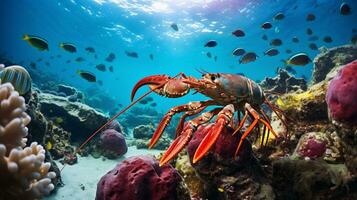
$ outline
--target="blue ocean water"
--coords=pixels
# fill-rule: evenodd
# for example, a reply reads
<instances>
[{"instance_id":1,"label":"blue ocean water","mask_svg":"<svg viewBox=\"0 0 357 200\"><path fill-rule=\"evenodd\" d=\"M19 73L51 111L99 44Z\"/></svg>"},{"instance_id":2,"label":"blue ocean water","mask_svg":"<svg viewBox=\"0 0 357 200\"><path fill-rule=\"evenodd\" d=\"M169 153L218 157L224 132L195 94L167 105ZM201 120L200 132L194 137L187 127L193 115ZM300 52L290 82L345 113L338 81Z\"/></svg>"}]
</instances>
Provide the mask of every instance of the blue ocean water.
<instances>
[{"instance_id":1,"label":"blue ocean water","mask_svg":"<svg viewBox=\"0 0 357 200\"><path fill-rule=\"evenodd\" d=\"M125 105L130 103L130 92L137 81L146 76L160 74L174 75L180 72L199 78L200 74L196 69L203 69L209 72L242 73L254 80L261 80L268 76L275 76L277 67L283 67L282 59L286 59L295 53L305 52L313 59L319 52L308 47L309 43L306 29L311 28L320 39L315 42L318 46L333 47L349 43L353 34L352 29L357 29L357 2L353 0L344 1L352 7L352 14L344 16L339 13L339 7L343 1L335 0L314 0L308 1L286 0L183 0L179 1L167 0L147 0L143 1L131 0L70 0L66 1L31 0L5 0L0 2L1 24L0 53L23 65L28 68L29 63L41 58L45 60L37 64L37 70L41 73L53 73L64 82L81 90L94 87L99 91L107 93L119 103ZM151 95L158 104L158 110L165 110L172 106L186 103L191 100L202 100L206 98L198 94L176 99L168 99L155 95ZM49 42L49 52L40 52L21 39L24 34L40 36ZM238 47L257 53L259 57L256 61L246 64L239 64L239 58L232 56L232 50ZM279 47L280 55L273 57L264 56L263 52L270 48L269 41L277 37L283 41L283 45ZM92 72L103 82L103 86L85 81L76 74L76 70L87 70ZM305 76L310 79L312 69L312 63L302 67L295 67L298 77ZM59 47L60 42L69 42L76 45L78 52L74 54L68 53ZM94 67L98 64L113 65L114 72L101 72ZM246 36L239 38L231 34L237 28L245 31ZM209 40L216 40L218 44L215 48L205 48L204 44ZM273 23L273 28L264 31L260 26L267 21ZM95 47L97 58L85 51L87 46ZM124 51L134 51L138 53L138 58L127 57ZM277 21L272 19L280 11L286 16L283 20ZM112 52L116 55L116 59L110 63L104 60ZM310 12L317 17L313 22L306 21L306 17ZM326 43L321 39L326 36L331 36L334 42ZM296 36L300 39L300 43L292 43L291 38ZM169 26L175 22L180 30L176 31ZM86 60L80 63L73 61L78 57L82 57ZM261 38L264 33L270 38L266 41ZM289 55L284 52L289 48L293 53ZM207 58L206 52L212 53L213 57ZM155 57L152 61L149 57L150 53ZM51 63L49 67L45 65L44 61ZM142 88L139 93L148 91ZM212 58L217 56L217 62ZM65 62L71 59L71 63Z\"/></svg>"}]
</instances>

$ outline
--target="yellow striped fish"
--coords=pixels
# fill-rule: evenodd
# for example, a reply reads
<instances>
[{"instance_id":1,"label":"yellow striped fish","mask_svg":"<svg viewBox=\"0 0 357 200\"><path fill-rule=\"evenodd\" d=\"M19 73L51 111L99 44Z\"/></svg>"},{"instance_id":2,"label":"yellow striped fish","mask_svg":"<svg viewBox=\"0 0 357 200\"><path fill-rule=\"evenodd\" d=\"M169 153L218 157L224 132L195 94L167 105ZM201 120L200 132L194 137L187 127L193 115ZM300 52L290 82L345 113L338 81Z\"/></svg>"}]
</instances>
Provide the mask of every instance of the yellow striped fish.
<instances>
[{"instance_id":1,"label":"yellow striped fish","mask_svg":"<svg viewBox=\"0 0 357 200\"><path fill-rule=\"evenodd\" d=\"M11 66L9 66L4 68L0 68L0 83L4 83L9 82L14 86L15 90L19 92L20 96L21 95L25 94L30 91L32 82L32 80L29 74L26 69L21 66L15 65Z\"/></svg>"}]
</instances>

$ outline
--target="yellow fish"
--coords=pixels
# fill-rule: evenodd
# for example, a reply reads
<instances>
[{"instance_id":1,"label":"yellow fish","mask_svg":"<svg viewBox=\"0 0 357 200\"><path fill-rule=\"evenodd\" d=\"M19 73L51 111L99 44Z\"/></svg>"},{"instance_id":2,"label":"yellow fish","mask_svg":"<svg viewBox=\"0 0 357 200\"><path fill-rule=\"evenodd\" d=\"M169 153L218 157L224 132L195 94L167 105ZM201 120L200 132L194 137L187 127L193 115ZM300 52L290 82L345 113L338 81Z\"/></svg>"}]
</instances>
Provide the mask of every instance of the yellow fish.
<instances>
[{"instance_id":1,"label":"yellow fish","mask_svg":"<svg viewBox=\"0 0 357 200\"><path fill-rule=\"evenodd\" d=\"M46 146L47 150L51 150L53 146L51 142L49 141L48 141Z\"/></svg>"},{"instance_id":2,"label":"yellow fish","mask_svg":"<svg viewBox=\"0 0 357 200\"><path fill-rule=\"evenodd\" d=\"M218 190L220 192L224 192L224 189L219 187Z\"/></svg>"},{"instance_id":3,"label":"yellow fish","mask_svg":"<svg viewBox=\"0 0 357 200\"><path fill-rule=\"evenodd\" d=\"M61 124L63 122L63 118L59 117L57 117L54 122L57 124Z\"/></svg>"},{"instance_id":4,"label":"yellow fish","mask_svg":"<svg viewBox=\"0 0 357 200\"><path fill-rule=\"evenodd\" d=\"M27 41L30 45L36 48L41 51L46 51L44 50L48 51L49 50L48 43L46 40L37 36L29 35L25 34L23 37L23 40Z\"/></svg>"}]
</instances>

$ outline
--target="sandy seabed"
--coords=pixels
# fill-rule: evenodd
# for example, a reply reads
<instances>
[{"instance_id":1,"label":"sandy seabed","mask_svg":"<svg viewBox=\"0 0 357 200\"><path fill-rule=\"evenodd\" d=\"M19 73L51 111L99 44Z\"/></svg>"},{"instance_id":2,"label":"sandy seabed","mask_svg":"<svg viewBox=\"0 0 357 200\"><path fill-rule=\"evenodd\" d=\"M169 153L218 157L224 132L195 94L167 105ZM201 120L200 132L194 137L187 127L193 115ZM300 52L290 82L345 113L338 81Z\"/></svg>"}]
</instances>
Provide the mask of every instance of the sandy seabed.
<instances>
[{"instance_id":1,"label":"sandy seabed","mask_svg":"<svg viewBox=\"0 0 357 200\"><path fill-rule=\"evenodd\" d=\"M46 200L94 200L96 194L97 184L101 177L116 166L119 163L127 158L132 156L143 155L156 155L162 152L158 150L136 149L136 147L129 147L127 153L123 156L118 159L114 160L104 159L100 158L96 159L91 156L85 157L78 157L78 163L74 165L69 165L64 168L61 174L62 175L62 179L65 185L57 190L57 192L48 197L44 198ZM58 162L56 162L59 168L61 169L63 165Z\"/></svg>"}]
</instances>

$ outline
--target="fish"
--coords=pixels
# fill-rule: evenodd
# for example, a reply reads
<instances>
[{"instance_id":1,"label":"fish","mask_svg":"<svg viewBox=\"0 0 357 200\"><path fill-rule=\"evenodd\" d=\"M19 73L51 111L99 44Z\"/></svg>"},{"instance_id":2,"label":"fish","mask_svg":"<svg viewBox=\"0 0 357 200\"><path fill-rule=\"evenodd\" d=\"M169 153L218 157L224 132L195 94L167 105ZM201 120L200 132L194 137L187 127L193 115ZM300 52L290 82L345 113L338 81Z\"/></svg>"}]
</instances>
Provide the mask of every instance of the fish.
<instances>
[{"instance_id":1,"label":"fish","mask_svg":"<svg viewBox=\"0 0 357 200\"><path fill-rule=\"evenodd\" d=\"M51 142L49 140L46 145L46 149L49 150L51 150L53 146Z\"/></svg>"},{"instance_id":2,"label":"fish","mask_svg":"<svg viewBox=\"0 0 357 200\"><path fill-rule=\"evenodd\" d=\"M328 36L325 36L323 39L324 42L327 43L331 43L333 41L332 37Z\"/></svg>"},{"instance_id":3,"label":"fish","mask_svg":"<svg viewBox=\"0 0 357 200\"><path fill-rule=\"evenodd\" d=\"M90 53L95 53L95 49L92 47L86 47L85 50Z\"/></svg>"},{"instance_id":4,"label":"fish","mask_svg":"<svg viewBox=\"0 0 357 200\"><path fill-rule=\"evenodd\" d=\"M222 193L224 192L224 189L220 187L218 187L217 190Z\"/></svg>"},{"instance_id":5,"label":"fish","mask_svg":"<svg viewBox=\"0 0 357 200\"><path fill-rule=\"evenodd\" d=\"M351 14L351 9L349 5L347 3L343 2L340 7L340 14L343 15L347 15Z\"/></svg>"},{"instance_id":6,"label":"fish","mask_svg":"<svg viewBox=\"0 0 357 200\"><path fill-rule=\"evenodd\" d=\"M242 48L237 48L233 50L232 55L237 56L243 56L241 55L245 54L245 50Z\"/></svg>"},{"instance_id":7,"label":"fish","mask_svg":"<svg viewBox=\"0 0 357 200\"><path fill-rule=\"evenodd\" d=\"M312 62L312 61L306 53L297 53L292 56L286 61L284 62L287 64L300 66L304 66L311 62Z\"/></svg>"},{"instance_id":8,"label":"fish","mask_svg":"<svg viewBox=\"0 0 357 200\"><path fill-rule=\"evenodd\" d=\"M67 64L72 62L70 61L72 60L67 60L66 62Z\"/></svg>"},{"instance_id":9,"label":"fish","mask_svg":"<svg viewBox=\"0 0 357 200\"><path fill-rule=\"evenodd\" d=\"M265 33L262 37L263 40L268 40L267 34L266 36Z\"/></svg>"},{"instance_id":10,"label":"fish","mask_svg":"<svg viewBox=\"0 0 357 200\"><path fill-rule=\"evenodd\" d=\"M105 60L108 62L112 62L116 57L114 53L110 53Z\"/></svg>"},{"instance_id":11,"label":"fish","mask_svg":"<svg viewBox=\"0 0 357 200\"><path fill-rule=\"evenodd\" d=\"M137 58L138 58L138 53L133 51L134 52L125 51L125 54L130 57Z\"/></svg>"},{"instance_id":12,"label":"fish","mask_svg":"<svg viewBox=\"0 0 357 200\"><path fill-rule=\"evenodd\" d=\"M31 62L29 65L32 69L36 69L37 67L36 68L36 63L35 62Z\"/></svg>"},{"instance_id":13,"label":"fish","mask_svg":"<svg viewBox=\"0 0 357 200\"><path fill-rule=\"evenodd\" d=\"M276 14L273 19L276 20L281 20L285 18L285 15L282 13L280 12Z\"/></svg>"},{"instance_id":14,"label":"fish","mask_svg":"<svg viewBox=\"0 0 357 200\"><path fill-rule=\"evenodd\" d=\"M272 28L272 24L270 22L266 22L262 24L261 27L263 29L268 29Z\"/></svg>"},{"instance_id":15,"label":"fish","mask_svg":"<svg viewBox=\"0 0 357 200\"><path fill-rule=\"evenodd\" d=\"M279 51L277 49L273 48L270 49L264 52L264 55L273 56L275 56L279 54Z\"/></svg>"},{"instance_id":16,"label":"fish","mask_svg":"<svg viewBox=\"0 0 357 200\"><path fill-rule=\"evenodd\" d=\"M154 102L150 104L150 106L155 107L157 106L157 103Z\"/></svg>"},{"instance_id":17,"label":"fish","mask_svg":"<svg viewBox=\"0 0 357 200\"><path fill-rule=\"evenodd\" d=\"M311 28L307 28L306 31L307 36L308 35L312 35L313 33L312 29Z\"/></svg>"},{"instance_id":18,"label":"fish","mask_svg":"<svg viewBox=\"0 0 357 200\"><path fill-rule=\"evenodd\" d=\"M234 73L237 75L244 76L245 78L245 74L243 73Z\"/></svg>"},{"instance_id":19,"label":"fish","mask_svg":"<svg viewBox=\"0 0 357 200\"><path fill-rule=\"evenodd\" d=\"M172 23L170 26L173 30L178 31L179 31L178 25L176 23Z\"/></svg>"},{"instance_id":20,"label":"fish","mask_svg":"<svg viewBox=\"0 0 357 200\"><path fill-rule=\"evenodd\" d=\"M45 62L46 67L47 66L50 66L50 63L49 62Z\"/></svg>"},{"instance_id":21,"label":"fish","mask_svg":"<svg viewBox=\"0 0 357 200\"><path fill-rule=\"evenodd\" d=\"M98 70L103 72L106 71L106 66L103 64L100 64L96 65L96 67Z\"/></svg>"},{"instance_id":22,"label":"fish","mask_svg":"<svg viewBox=\"0 0 357 200\"><path fill-rule=\"evenodd\" d=\"M149 56L152 61L154 58L153 54L150 54Z\"/></svg>"},{"instance_id":23,"label":"fish","mask_svg":"<svg viewBox=\"0 0 357 200\"><path fill-rule=\"evenodd\" d=\"M271 39L270 45L273 46L281 46L282 44L282 40L281 40L277 38L272 40Z\"/></svg>"},{"instance_id":24,"label":"fish","mask_svg":"<svg viewBox=\"0 0 357 200\"><path fill-rule=\"evenodd\" d=\"M63 123L64 119L63 121L63 118L59 117L56 117L54 121L55 124L59 124Z\"/></svg>"},{"instance_id":25,"label":"fish","mask_svg":"<svg viewBox=\"0 0 357 200\"><path fill-rule=\"evenodd\" d=\"M41 62L43 59L42 58L38 58L37 61L37 62Z\"/></svg>"},{"instance_id":26,"label":"fish","mask_svg":"<svg viewBox=\"0 0 357 200\"><path fill-rule=\"evenodd\" d=\"M353 32L351 33L357 33L357 29L355 28L354 27L351 31Z\"/></svg>"},{"instance_id":27,"label":"fish","mask_svg":"<svg viewBox=\"0 0 357 200\"><path fill-rule=\"evenodd\" d=\"M319 37L315 35L316 36L312 36L308 38L308 41L316 41L320 38Z\"/></svg>"},{"instance_id":28,"label":"fish","mask_svg":"<svg viewBox=\"0 0 357 200\"><path fill-rule=\"evenodd\" d=\"M40 37L32 35L29 35L25 34L22 39L26 41L32 46L36 48L40 51L49 51L49 47L48 42L44 39Z\"/></svg>"},{"instance_id":29,"label":"fish","mask_svg":"<svg viewBox=\"0 0 357 200\"><path fill-rule=\"evenodd\" d=\"M217 42L214 40L210 40L203 46L206 47L213 47L217 46Z\"/></svg>"},{"instance_id":30,"label":"fish","mask_svg":"<svg viewBox=\"0 0 357 200\"><path fill-rule=\"evenodd\" d=\"M353 35L351 39L351 43L355 45L357 45L357 35Z\"/></svg>"},{"instance_id":31,"label":"fish","mask_svg":"<svg viewBox=\"0 0 357 200\"><path fill-rule=\"evenodd\" d=\"M89 82L96 82L96 76L92 73L88 71L77 70L77 72L75 72L81 76L79 77L81 77Z\"/></svg>"},{"instance_id":32,"label":"fish","mask_svg":"<svg viewBox=\"0 0 357 200\"><path fill-rule=\"evenodd\" d=\"M256 53L252 52L247 52L249 53L244 54L239 61L240 64L244 64L255 61L256 60L258 56L257 57Z\"/></svg>"},{"instance_id":33,"label":"fish","mask_svg":"<svg viewBox=\"0 0 357 200\"><path fill-rule=\"evenodd\" d=\"M217 61L218 57L216 56L214 56L214 61Z\"/></svg>"},{"instance_id":34,"label":"fish","mask_svg":"<svg viewBox=\"0 0 357 200\"><path fill-rule=\"evenodd\" d=\"M311 13L307 15L306 20L307 21L314 21L316 18L314 14Z\"/></svg>"},{"instance_id":35,"label":"fish","mask_svg":"<svg viewBox=\"0 0 357 200\"><path fill-rule=\"evenodd\" d=\"M238 29L234 31L233 30L232 35L233 35L237 37L244 37L245 36L245 32L243 30L239 29Z\"/></svg>"},{"instance_id":36,"label":"fish","mask_svg":"<svg viewBox=\"0 0 357 200\"><path fill-rule=\"evenodd\" d=\"M82 62L86 60L82 57L78 57L74 60L77 62Z\"/></svg>"},{"instance_id":37,"label":"fish","mask_svg":"<svg viewBox=\"0 0 357 200\"><path fill-rule=\"evenodd\" d=\"M58 54L56 57L59 58L63 57L62 56Z\"/></svg>"},{"instance_id":38,"label":"fish","mask_svg":"<svg viewBox=\"0 0 357 200\"><path fill-rule=\"evenodd\" d=\"M77 52L77 50L74 44L68 43L60 43L60 47L65 50L71 53L73 53Z\"/></svg>"},{"instance_id":39,"label":"fish","mask_svg":"<svg viewBox=\"0 0 357 200\"><path fill-rule=\"evenodd\" d=\"M54 59L54 56L50 56L50 59Z\"/></svg>"},{"instance_id":40,"label":"fish","mask_svg":"<svg viewBox=\"0 0 357 200\"><path fill-rule=\"evenodd\" d=\"M289 49L285 49L287 50L285 51L287 54L291 54L293 52Z\"/></svg>"},{"instance_id":41,"label":"fish","mask_svg":"<svg viewBox=\"0 0 357 200\"><path fill-rule=\"evenodd\" d=\"M146 99L143 99L138 102L141 104L146 105L148 102Z\"/></svg>"},{"instance_id":42,"label":"fish","mask_svg":"<svg viewBox=\"0 0 357 200\"><path fill-rule=\"evenodd\" d=\"M149 102L153 101L153 98L149 96L149 97L144 98Z\"/></svg>"},{"instance_id":43,"label":"fish","mask_svg":"<svg viewBox=\"0 0 357 200\"><path fill-rule=\"evenodd\" d=\"M32 80L28 72L24 67L17 65L11 65L13 66L1 67L0 65L0 82L2 83L6 83L8 82L12 84L17 92L21 95L23 95L27 93L31 90Z\"/></svg>"},{"instance_id":44,"label":"fish","mask_svg":"<svg viewBox=\"0 0 357 200\"><path fill-rule=\"evenodd\" d=\"M113 72L113 66L110 66L109 69L110 72Z\"/></svg>"},{"instance_id":45,"label":"fish","mask_svg":"<svg viewBox=\"0 0 357 200\"><path fill-rule=\"evenodd\" d=\"M208 58L211 58L212 56L213 55L209 52L206 53L206 54Z\"/></svg>"},{"instance_id":46,"label":"fish","mask_svg":"<svg viewBox=\"0 0 357 200\"><path fill-rule=\"evenodd\" d=\"M299 42L298 36L297 38L296 36L292 38L292 42L296 43L300 43Z\"/></svg>"},{"instance_id":47,"label":"fish","mask_svg":"<svg viewBox=\"0 0 357 200\"><path fill-rule=\"evenodd\" d=\"M314 43L310 43L309 46L310 49L313 50L318 50L318 48L316 44Z\"/></svg>"},{"instance_id":48,"label":"fish","mask_svg":"<svg viewBox=\"0 0 357 200\"><path fill-rule=\"evenodd\" d=\"M95 54L94 57L96 60L98 58L97 54Z\"/></svg>"},{"instance_id":49,"label":"fish","mask_svg":"<svg viewBox=\"0 0 357 200\"><path fill-rule=\"evenodd\" d=\"M104 83L100 80L98 80L97 82L101 87L103 84Z\"/></svg>"}]
</instances>

